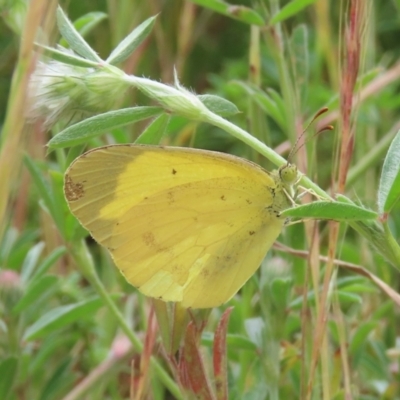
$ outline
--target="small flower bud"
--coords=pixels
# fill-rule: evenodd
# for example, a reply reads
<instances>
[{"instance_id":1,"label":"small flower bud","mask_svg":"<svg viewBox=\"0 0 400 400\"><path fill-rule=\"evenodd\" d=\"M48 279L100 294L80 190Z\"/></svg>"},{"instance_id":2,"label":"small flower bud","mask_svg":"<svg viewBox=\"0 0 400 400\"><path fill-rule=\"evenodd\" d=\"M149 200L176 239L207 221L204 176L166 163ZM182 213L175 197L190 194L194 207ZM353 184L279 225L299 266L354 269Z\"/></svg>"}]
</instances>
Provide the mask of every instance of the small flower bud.
<instances>
[{"instance_id":1,"label":"small flower bud","mask_svg":"<svg viewBox=\"0 0 400 400\"><path fill-rule=\"evenodd\" d=\"M175 76L175 87L167 85L145 78L141 78L133 76L130 76L126 78L136 87L151 98L155 100L168 110L173 113L195 120L201 120L203 115L209 112L207 108L195 94L182 87Z\"/></svg>"},{"instance_id":2,"label":"small flower bud","mask_svg":"<svg viewBox=\"0 0 400 400\"><path fill-rule=\"evenodd\" d=\"M11 311L20 299L23 293L22 288L20 277L18 273L12 270L3 269L5 270L0 271L0 315Z\"/></svg>"},{"instance_id":3,"label":"small flower bud","mask_svg":"<svg viewBox=\"0 0 400 400\"><path fill-rule=\"evenodd\" d=\"M128 88L128 84L124 81L124 73L118 69L108 65L98 69L78 67L54 61L46 63L40 62L32 76L29 89L29 108L28 117L32 120L43 118L46 126L50 126L62 118L71 123L100 112L108 111L114 107L124 91ZM62 51L68 52L64 48Z\"/></svg>"}]
</instances>

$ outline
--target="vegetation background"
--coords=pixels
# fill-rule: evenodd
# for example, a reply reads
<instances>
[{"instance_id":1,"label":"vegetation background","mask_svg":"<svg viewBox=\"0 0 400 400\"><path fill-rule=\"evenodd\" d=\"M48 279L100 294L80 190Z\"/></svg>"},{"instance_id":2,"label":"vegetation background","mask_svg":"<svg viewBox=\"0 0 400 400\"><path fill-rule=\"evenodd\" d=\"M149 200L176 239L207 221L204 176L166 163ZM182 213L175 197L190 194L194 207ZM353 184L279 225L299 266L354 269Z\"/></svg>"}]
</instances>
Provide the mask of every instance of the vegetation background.
<instances>
[{"instance_id":1,"label":"vegetation background","mask_svg":"<svg viewBox=\"0 0 400 400\"><path fill-rule=\"evenodd\" d=\"M55 22L56 2L1 1L0 44L1 120L4 128L1 139L0 168L1 205L0 252L0 398L4 400L25 399L169 399L178 398L225 399L400 399L400 317L394 294L380 289L367 274L360 275L360 265L399 292L399 272L369 245L368 241L345 224L310 222L287 227L279 239L282 244L271 251L258 272L231 302L208 313L191 313L145 299L122 278L105 251L88 238L82 245L93 255L99 280L89 277L80 264L76 242L70 232L77 227L63 200L62 176L70 156L61 149L46 155L45 143L70 122L61 116L49 133L40 119L23 127L29 74L33 71L32 46L38 24L43 28L36 41L54 46L60 39ZM61 6L78 27L92 48L104 59L141 21L158 14L152 33L138 49L120 66L126 73L172 84L174 67L183 85L198 93L216 94L234 103L241 112L230 120L286 156L305 125L322 106L329 106L329 111L316 128L333 123L335 130L321 135L298 151L295 161L300 169L327 191L342 193L376 210L380 173L387 150L399 127L400 29L400 0L365 2L361 0L230 1L254 10L225 6L214 0L89 1L61 2ZM217 150L254 160L268 169L275 167L256 152L218 128L174 116L161 143ZM146 125L142 123L111 131L88 142L88 148L108 143L134 142ZM132 90L121 96L114 108L152 103L142 94ZM387 217L393 237L399 237L400 215L398 204ZM56 219L57 209L65 230L61 231ZM114 297L106 299L103 288ZM339 268L332 259L343 260Z\"/></svg>"}]
</instances>

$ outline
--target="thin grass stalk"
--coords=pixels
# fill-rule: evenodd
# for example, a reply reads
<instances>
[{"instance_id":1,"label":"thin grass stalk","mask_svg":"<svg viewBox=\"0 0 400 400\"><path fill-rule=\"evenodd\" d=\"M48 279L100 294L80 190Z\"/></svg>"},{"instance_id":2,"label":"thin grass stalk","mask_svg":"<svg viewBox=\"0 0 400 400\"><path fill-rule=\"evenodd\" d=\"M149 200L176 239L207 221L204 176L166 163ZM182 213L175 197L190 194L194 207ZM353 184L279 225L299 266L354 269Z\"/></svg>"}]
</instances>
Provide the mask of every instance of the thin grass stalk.
<instances>
[{"instance_id":1,"label":"thin grass stalk","mask_svg":"<svg viewBox=\"0 0 400 400\"><path fill-rule=\"evenodd\" d=\"M174 62L172 58L172 51L171 46L172 40L168 40L168 36L171 32L166 29L164 30L162 25L159 23L154 25L154 36L156 44L159 63L159 69L161 77L161 82L171 82L173 77L173 66ZM154 15L158 12L160 8L158 0L151 0L148 2L152 13ZM171 1L168 6L172 6Z\"/></svg>"},{"instance_id":2,"label":"thin grass stalk","mask_svg":"<svg viewBox=\"0 0 400 400\"><path fill-rule=\"evenodd\" d=\"M288 129L288 136L294 144L296 137L296 121L297 111L295 101L293 82L291 82L289 71L289 67L287 64L287 59L285 53L285 44L284 37L280 23L276 23L271 29L275 51L271 53L274 54L278 69L280 78L279 79L283 97L286 107L286 117ZM279 9L279 0L271 0L270 2L271 14L274 15L278 13Z\"/></svg>"},{"instance_id":3,"label":"thin grass stalk","mask_svg":"<svg viewBox=\"0 0 400 400\"><path fill-rule=\"evenodd\" d=\"M82 273L99 295L117 320L121 329L129 339L136 351L142 353L144 347L141 341L128 325L124 317L107 291L96 273L91 256L84 242L83 241L75 243L71 250L72 254ZM177 385L161 365L155 357L151 357L150 362L152 367L159 378L173 395L174 395L176 399L182 399L181 393Z\"/></svg>"},{"instance_id":4,"label":"thin grass stalk","mask_svg":"<svg viewBox=\"0 0 400 400\"><path fill-rule=\"evenodd\" d=\"M25 135L29 132L24 127L24 119L20 117L25 115L26 96L30 74L34 60L33 55L34 39L41 22L45 19L45 15L55 9L56 5L55 1L50 2L43 0L39 0L34 2L30 2L28 9L20 43L20 49L12 80L10 93L5 120L3 127L1 138L0 163L0 243L2 239L9 221L9 214L7 210L13 187L21 169L22 157L23 150L25 147Z\"/></svg>"},{"instance_id":5,"label":"thin grass stalk","mask_svg":"<svg viewBox=\"0 0 400 400\"><path fill-rule=\"evenodd\" d=\"M261 62L260 37L261 34L260 27L256 26L251 26L249 49L249 82L255 86L261 88L262 77ZM265 115L257 103L250 97L248 98L249 107L248 119L249 123L248 130L258 139L269 146L271 146L271 143L268 124L266 121ZM257 151L252 151L252 154L251 158L258 163L265 166L265 159Z\"/></svg>"},{"instance_id":6,"label":"thin grass stalk","mask_svg":"<svg viewBox=\"0 0 400 400\"><path fill-rule=\"evenodd\" d=\"M196 16L197 6L190 2L184 2L182 6L182 11L179 17L179 25L177 33L177 52L175 65L178 73L178 76L182 76L184 73L186 65L186 61L193 46L193 42L194 32L196 25Z\"/></svg>"},{"instance_id":7,"label":"thin grass stalk","mask_svg":"<svg viewBox=\"0 0 400 400\"><path fill-rule=\"evenodd\" d=\"M334 36L332 32L330 9L331 2L328 0L319 0L314 3L316 23L316 30L317 50L320 54L321 59L325 60L326 68L329 77L330 87L336 88L338 85L337 61L335 43L332 39Z\"/></svg>"},{"instance_id":8,"label":"thin grass stalk","mask_svg":"<svg viewBox=\"0 0 400 400\"><path fill-rule=\"evenodd\" d=\"M340 352L342 371L343 383L345 396L344 396L346 400L352 400L353 398L351 388L351 371L349 363L349 357L347 349L347 342L346 327L342 312L340 306L339 300L336 295L333 302L333 310L340 340Z\"/></svg>"},{"instance_id":9,"label":"thin grass stalk","mask_svg":"<svg viewBox=\"0 0 400 400\"><path fill-rule=\"evenodd\" d=\"M338 181L338 192L343 193L345 188L346 178L352 156L354 144L354 127L351 119L353 107L353 99L355 87L359 69L361 54L361 36L363 23L365 20L365 8L359 0L352 0L349 6L348 22L345 29L345 52L344 57L345 63L342 70L342 79L340 95L341 102L340 105L340 147ZM313 353L311 371L310 376L313 377L316 367L318 354L321 353L321 363L323 370L322 372L323 376L328 374L329 359L326 359L328 353L326 349L320 348L323 346L328 312L329 307L328 295L334 269L334 260L336 252L339 235L339 223L332 221L329 225L329 238L328 261L326 268L321 295L319 299L320 305L320 311L317 321L316 332L314 338L315 347ZM328 400L330 395L329 383L323 378L323 398ZM311 396L311 381L310 379L308 395Z\"/></svg>"},{"instance_id":10,"label":"thin grass stalk","mask_svg":"<svg viewBox=\"0 0 400 400\"><path fill-rule=\"evenodd\" d=\"M312 230L310 244L310 249L307 258L307 266L304 281L303 291L302 312L301 319L302 323L301 358L301 386L300 391L302 400L306 398L308 376L307 372L309 368L309 358L310 350L312 350L312 343L309 339L312 335L307 329L311 314L308 302L309 283L311 279L311 284L315 293L318 293L320 268L319 255L320 242L319 237L318 222L314 221L312 224ZM315 306L318 306L317 301Z\"/></svg>"}]
</instances>

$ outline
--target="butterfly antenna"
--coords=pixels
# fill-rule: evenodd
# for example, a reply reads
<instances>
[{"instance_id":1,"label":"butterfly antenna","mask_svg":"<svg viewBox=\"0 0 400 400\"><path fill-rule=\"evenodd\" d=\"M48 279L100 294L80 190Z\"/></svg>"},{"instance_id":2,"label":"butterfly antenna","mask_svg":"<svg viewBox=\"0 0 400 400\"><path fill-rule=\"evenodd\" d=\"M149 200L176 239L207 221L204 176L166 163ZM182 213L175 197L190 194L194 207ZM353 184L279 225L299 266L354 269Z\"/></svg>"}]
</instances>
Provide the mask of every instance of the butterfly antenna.
<instances>
[{"instance_id":1,"label":"butterfly antenna","mask_svg":"<svg viewBox=\"0 0 400 400\"><path fill-rule=\"evenodd\" d=\"M307 142L313 138L317 137L319 134L325 131L330 130L330 131L334 129L332 125L328 125L322 128L316 132L316 133L306 140L299 146L298 145L301 139L302 139L309 128L314 122L315 120L328 111L328 107L323 107L317 112L311 120L306 126L303 130L301 134L296 140L287 158L288 162L290 165L290 161L294 156Z\"/></svg>"}]
</instances>

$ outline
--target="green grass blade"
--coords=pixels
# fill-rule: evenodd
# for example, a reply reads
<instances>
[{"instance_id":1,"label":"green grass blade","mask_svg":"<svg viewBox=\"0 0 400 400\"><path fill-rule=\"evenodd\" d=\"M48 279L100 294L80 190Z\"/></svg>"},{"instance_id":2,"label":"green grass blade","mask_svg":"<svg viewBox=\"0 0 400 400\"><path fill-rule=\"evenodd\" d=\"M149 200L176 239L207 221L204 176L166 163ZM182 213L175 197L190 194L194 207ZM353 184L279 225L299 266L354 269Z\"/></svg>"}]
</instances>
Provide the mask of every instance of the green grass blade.
<instances>
[{"instance_id":1,"label":"green grass blade","mask_svg":"<svg viewBox=\"0 0 400 400\"><path fill-rule=\"evenodd\" d=\"M387 153L383 166L378 193L378 209L381 214L390 212L400 198L400 130L396 135L391 144Z\"/></svg>"},{"instance_id":2,"label":"green grass blade","mask_svg":"<svg viewBox=\"0 0 400 400\"><path fill-rule=\"evenodd\" d=\"M84 143L93 138L102 134L106 131L146 119L160 114L163 110L158 107L135 107L112 111L95 116L73 125L67 128L55 136L48 142L49 149L60 148L75 146Z\"/></svg>"}]
</instances>

